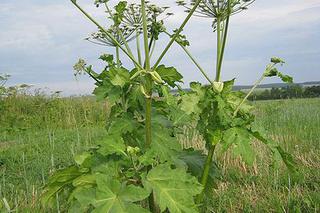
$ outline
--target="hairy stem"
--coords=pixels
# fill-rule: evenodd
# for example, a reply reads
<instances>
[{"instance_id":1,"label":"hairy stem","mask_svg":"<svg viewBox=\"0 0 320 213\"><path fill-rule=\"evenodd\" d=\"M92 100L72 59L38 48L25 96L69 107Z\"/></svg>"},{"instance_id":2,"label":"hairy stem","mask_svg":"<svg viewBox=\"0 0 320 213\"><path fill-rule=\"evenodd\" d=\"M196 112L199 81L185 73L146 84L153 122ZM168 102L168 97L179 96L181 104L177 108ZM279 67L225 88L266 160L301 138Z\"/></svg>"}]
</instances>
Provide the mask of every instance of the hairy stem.
<instances>
[{"instance_id":1,"label":"hairy stem","mask_svg":"<svg viewBox=\"0 0 320 213\"><path fill-rule=\"evenodd\" d=\"M136 60L133 56L132 54L131 54L124 48L122 46L115 38L113 35L112 35L104 28L83 9L77 4L75 0L71 0L71 1L86 17L92 22L104 33L122 50L129 58L132 62L136 64L136 66L140 68L141 69L143 69L141 65Z\"/></svg>"},{"instance_id":2,"label":"hairy stem","mask_svg":"<svg viewBox=\"0 0 320 213\"><path fill-rule=\"evenodd\" d=\"M274 67L274 63L272 66L268 67L260 78L258 79L250 90L240 103L237 107L235 111L234 112L233 117L235 117L239 111L241 107L244 103L254 91L256 88L266 77L265 73L272 69Z\"/></svg>"},{"instance_id":3,"label":"hairy stem","mask_svg":"<svg viewBox=\"0 0 320 213\"><path fill-rule=\"evenodd\" d=\"M218 15L217 20L217 49L216 70L216 76L215 81L219 82L221 79L221 71L223 59L226 43L228 31L230 15L230 0L228 2L228 7L229 11L228 12L228 16L223 27L223 29L221 29L221 25L222 21L220 15ZM209 173L211 166L214 153L216 146L216 145L210 147L202 175L201 179L201 183L204 187L204 189L201 194L197 197L197 203L201 203L202 202L204 197L204 193L207 187L208 183L208 179ZM219 5L219 0L218 3Z\"/></svg>"},{"instance_id":4,"label":"hairy stem","mask_svg":"<svg viewBox=\"0 0 320 213\"><path fill-rule=\"evenodd\" d=\"M220 65L221 49L221 19L219 15L217 18L217 50L216 67L216 76L215 81L219 82L221 77L221 70L219 70Z\"/></svg>"},{"instance_id":5,"label":"hairy stem","mask_svg":"<svg viewBox=\"0 0 320 213\"><path fill-rule=\"evenodd\" d=\"M227 39L229 24L229 22L231 14L231 0L228 0L228 15L224 24L223 29L223 33L222 38L223 36L222 40L223 38L222 44L219 61L218 67L218 71L220 75L221 73L222 64L225 50L225 48Z\"/></svg>"},{"instance_id":6,"label":"hairy stem","mask_svg":"<svg viewBox=\"0 0 320 213\"><path fill-rule=\"evenodd\" d=\"M171 39L170 41L163 51L153 67L153 69L156 69L172 45L175 41L178 36L183 30L185 26L188 22L197 8L199 4L200 4L202 0L198 0L193 4L193 8L192 8L187 16L175 34Z\"/></svg>"},{"instance_id":7,"label":"hairy stem","mask_svg":"<svg viewBox=\"0 0 320 213\"><path fill-rule=\"evenodd\" d=\"M197 204L201 203L203 200L205 191L207 187L208 182L208 178L211 167L213 157L216 146L216 145L212 146L211 146L208 153L208 156L207 156L203 171L200 182L203 186L204 188L202 192L197 196L196 201Z\"/></svg>"},{"instance_id":8,"label":"hairy stem","mask_svg":"<svg viewBox=\"0 0 320 213\"><path fill-rule=\"evenodd\" d=\"M228 32L229 20L230 16L228 16L226 20L223 32L223 38L221 50L219 61L218 67L218 71L220 74L221 76L221 71L222 65L225 49L227 37Z\"/></svg>"},{"instance_id":9,"label":"hairy stem","mask_svg":"<svg viewBox=\"0 0 320 213\"><path fill-rule=\"evenodd\" d=\"M154 41L151 48L150 57L150 61L152 57L156 46L156 43L158 42Z\"/></svg>"},{"instance_id":10,"label":"hairy stem","mask_svg":"<svg viewBox=\"0 0 320 213\"><path fill-rule=\"evenodd\" d=\"M146 90L148 97L146 97L146 113L145 117L146 121L146 143L147 147L151 145L152 139L151 118L152 98L152 81L149 76L146 83ZM141 0L142 17L143 21L143 36L144 40L145 60L145 68L148 73L150 70L150 57L149 52L148 35L147 24L146 9L145 0Z\"/></svg>"},{"instance_id":11,"label":"hairy stem","mask_svg":"<svg viewBox=\"0 0 320 213\"><path fill-rule=\"evenodd\" d=\"M145 67L147 71L150 71L150 60L148 39L148 35L147 22L146 11L145 0L141 0L142 15L143 23L143 36L144 42L145 60Z\"/></svg>"},{"instance_id":12,"label":"hairy stem","mask_svg":"<svg viewBox=\"0 0 320 213\"><path fill-rule=\"evenodd\" d=\"M136 45L138 58L138 62L141 64L142 64L142 60L140 46L140 35L138 31L136 31Z\"/></svg>"},{"instance_id":13,"label":"hairy stem","mask_svg":"<svg viewBox=\"0 0 320 213\"><path fill-rule=\"evenodd\" d=\"M120 68L121 64L120 63L120 59L119 48L120 47L116 46L116 57L117 67Z\"/></svg>"}]
</instances>

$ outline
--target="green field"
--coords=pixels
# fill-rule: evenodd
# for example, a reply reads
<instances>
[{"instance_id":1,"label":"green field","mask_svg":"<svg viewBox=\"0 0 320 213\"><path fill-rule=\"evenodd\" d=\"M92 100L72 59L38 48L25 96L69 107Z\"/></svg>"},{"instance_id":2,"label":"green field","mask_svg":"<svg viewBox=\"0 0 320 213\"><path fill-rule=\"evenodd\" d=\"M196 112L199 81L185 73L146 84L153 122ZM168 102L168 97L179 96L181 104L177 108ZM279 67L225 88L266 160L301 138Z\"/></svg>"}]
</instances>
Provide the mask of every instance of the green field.
<instances>
[{"instance_id":1,"label":"green field","mask_svg":"<svg viewBox=\"0 0 320 213\"><path fill-rule=\"evenodd\" d=\"M9 209L16 212L51 212L41 208L38 199L50 173L73 163L72 158L76 154L93 145L106 134L104 126L109 110L106 104L98 103L92 98L88 97L78 98L49 98L42 96L29 97L25 96L16 96L0 101L0 212L5 212ZM292 153L298 162L299 168L299 174L290 177L283 165L278 169L274 170L269 167L269 154L263 146L257 144L259 150L257 158L253 166L248 167L229 153L216 155L219 159L222 176L213 189L214 195L208 203L213 212L267 212L307 212L320 212L320 206L320 99L301 99L299 100L264 101L254 103L257 107L256 112L257 120L255 125L259 128L264 128L269 137L273 138L286 150ZM179 137L184 146L202 147L202 139L196 132L186 129L184 134ZM52 212L65 211L66 202L60 199Z\"/></svg>"}]
</instances>

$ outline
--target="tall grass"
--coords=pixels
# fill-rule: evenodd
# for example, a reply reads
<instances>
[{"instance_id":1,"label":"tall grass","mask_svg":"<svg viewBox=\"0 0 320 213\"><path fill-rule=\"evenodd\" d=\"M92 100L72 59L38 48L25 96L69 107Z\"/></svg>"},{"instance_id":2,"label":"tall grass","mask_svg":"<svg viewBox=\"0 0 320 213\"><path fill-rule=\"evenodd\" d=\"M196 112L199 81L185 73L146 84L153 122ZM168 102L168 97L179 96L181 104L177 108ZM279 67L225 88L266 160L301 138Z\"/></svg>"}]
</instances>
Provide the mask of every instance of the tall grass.
<instances>
[{"instance_id":1,"label":"tall grass","mask_svg":"<svg viewBox=\"0 0 320 213\"><path fill-rule=\"evenodd\" d=\"M55 170L71 164L73 155L91 146L105 135L105 121L109 111L107 104L97 103L92 97L73 97L69 98L49 97L41 95L32 96L18 95L0 101L0 212L11 210L23 212L36 212L47 211L40 208L38 200L39 194L49 175ZM302 99L300 100L289 100L256 102L257 128L263 127L268 135L279 143L283 147L293 153L299 161L299 170L301 175L297 177L291 177L282 166L276 170L271 170L268 165L267 151L260 145L257 159L252 167L248 167L229 153L218 155L222 176L213 190L213 198L207 202L213 212L319 212L320 197L319 193L320 161L319 141L320 135L320 99ZM192 146L199 149L203 148L201 136L191 128L186 128L179 137L183 145L188 147ZM57 205L60 211L64 211L65 202L61 200Z\"/></svg>"}]
</instances>

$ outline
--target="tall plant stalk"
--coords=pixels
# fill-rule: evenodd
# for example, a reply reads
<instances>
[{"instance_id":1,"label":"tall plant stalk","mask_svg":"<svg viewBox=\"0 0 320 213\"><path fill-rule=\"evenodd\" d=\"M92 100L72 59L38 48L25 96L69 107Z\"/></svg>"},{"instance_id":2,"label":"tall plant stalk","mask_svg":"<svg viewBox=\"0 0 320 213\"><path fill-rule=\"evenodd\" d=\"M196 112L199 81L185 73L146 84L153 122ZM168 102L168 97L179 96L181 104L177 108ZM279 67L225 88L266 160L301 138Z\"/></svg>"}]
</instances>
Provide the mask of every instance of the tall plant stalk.
<instances>
[{"instance_id":1,"label":"tall plant stalk","mask_svg":"<svg viewBox=\"0 0 320 213\"><path fill-rule=\"evenodd\" d=\"M116 57L117 67L119 68L121 66L120 61L120 57L119 48L120 47L116 46Z\"/></svg>"},{"instance_id":2,"label":"tall plant stalk","mask_svg":"<svg viewBox=\"0 0 320 213\"><path fill-rule=\"evenodd\" d=\"M158 59L153 67L153 69L156 69L161 62L163 58L166 54L172 45L176 40L179 35L183 30L185 26L188 22L194 13L201 2L203 0L197 0L193 5L192 9L189 12L187 16L181 25L175 33L175 34L171 39L170 41L165 48Z\"/></svg>"},{"instance_id":3,"label":"tall plant stalk","mask_svg":"<svg viewBox=\"0 0 320 213\"><path fill-rule=\"evenodd\" d=\"M93 23L104 33L120 48L128 57L138 68L143 69L141 65L139 63L135 58L132 53L128 52L116 39L116 38L112 35L103 27L93 18L81 7L77 4L76 0L71 0L71 1L86 17Z\"/></svg>"},{"instance_id":4,"label":"tall plant stalk","mask_svg":"<svg viewBox=\"0 0 320 213\"><path fill-rule=\"evenodd\" d=\"M147 147L151 145L152 141L152 136L151 119L152 99L152 80L149 76L146 80L146 84L145 86L148 97L146 97L146 112L145 116L146 130L146 145ZM147 22L146 9L146 5L145 0L141 0L142 19L143 23L143 37L144 41L145 61L145 67L144 67L147 72L150 72L150 59L149 50L148 35Z\"/></svg>"},{"instance_id":5,"label":"tall plant stalk","mask_svg":"<svg viewBox=\"0 0 320 213\"><path fill-rule=\"evenodd\" d=\"M231 11L230 0L228 2L228 11L226 19L224 21L220 15L217 16L217 44L216 42L217 47L216 66L216 75L215 79L216 83L221 81L221 72L224 53L227 39L229 25L229 21L231 13ZM216 146L219 142L220 141L215 141L215 145L211 145L209 149L207 158L205 163L200 182L204 187L204 189L201 194L197 197L196 202L200 204L203 200L204 196L204 192L207 187L208 183L208 180L209 172L211 168L213 158ZM219 0L218 3L219 5Z\"/></svg>"},{"instance_id":6,"label":"tall plant stalk","mask_svg":"<svg viewBox=\"0 0 320 213\"><path fill-rule=\"evenodd\" d=\"M136 29L136 47L137 51L138 59L139 64L142 64L142 59L140 47L140 35L138 31Z\"/></svg>"}]
</instances>

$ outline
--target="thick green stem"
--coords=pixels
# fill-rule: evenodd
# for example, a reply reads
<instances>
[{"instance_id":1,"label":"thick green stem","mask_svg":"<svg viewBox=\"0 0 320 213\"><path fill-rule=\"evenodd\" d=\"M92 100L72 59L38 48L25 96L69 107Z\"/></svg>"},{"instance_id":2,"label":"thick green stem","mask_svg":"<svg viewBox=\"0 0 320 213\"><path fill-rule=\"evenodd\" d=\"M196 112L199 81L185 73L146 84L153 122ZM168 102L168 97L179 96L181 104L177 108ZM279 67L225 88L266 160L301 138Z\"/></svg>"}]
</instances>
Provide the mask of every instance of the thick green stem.
<instances>
[{"instance_id":1,"label":"thick green stem","mask_svg":"<svg viewBox=\"0 0 320 213\"><path fill-rule=\"evenodd\" d=\"M146 130L146 145L148 148L151 144L152 140L152 134L151 136L152 132L151 119L152 103L152 99L150 98L146 98L146 110L145 114L146 112L145 122L146 128L145 126Z\"/></svg>"},{"instance_id":2,"label":"thick green stem","mask_svg":"<svg viewBox=\"0 0 320 213\"><path fill-rule=\"evenodd\" d=\"M221 76L221 71L222 65L225 49L227 38L229 24L229 20L230 16L228 16L226 20L223 32L223 38L221 50L219 61L218 68L220 74Z\"/></svg>"},{"instance_id":3,"label":"thick green stem","mask_svg":"<svg viewBox=\"0 0 320 213\"><path fill-rule=\"evenodd\" d=\"M202 192L198 196L196 200L197 205L198 204L202 202L204 197L204 194L208 184L208 178L212 163L214 153L216 146L216 145L212 146L211 146L208 153L208 156L207 156L203 171L200 182L203 186L204 188Z\"/></svg>"},{"instance_id":4,"label":"thick green stem","mask_svg":"<svg viewBox=\"0 0 320 213\"><path fill-rule=\"evenodd\" d=\"M215 81L219 82L221 79L221 71L224 53L226 44L228 31L230 14L230 0L228 2L228 16L223 26L223 29L221 29L221 25L223 21L221 16L219 15L218 14L217 21L217 49L216 68L216 76ZM203 200L205 191L207 189L208 185L208 178L209 174L216 145L210 147L206 161L203 171L201 179L201 183L204 187L204 189L201 193L197 198L196 202L200 204ZM218 3L219 5L219 0Z\"/></svg>"},{"instance_id":5,"label":"thick green stem","mask_svg":"<svg viewBox=\"0 0 320 213\"><path fill-rule=\"evenodd\" d=\"M139 63L142 64L142 60L140 46L140 35L138 31L136 31L136 44L138 59Z\"/></svg>"},{"instance_id":6,"label":"thick green stem","mask_svg":"<svg viewBox=\"0 0 320 213\"><path fill-rule=\"evenodd\" d=\"M219 15L217 18L217 50L216 67L216 76L215 81L219 82L221 77L221 70L219 70L220 65L218 64L220 64L221 50L221 19Z\"/></svg>"},{"instance_id":7,"label":"thick green stem","mask_svg":"<svg viewBox=\"0 0 320 213\"><path fill-rule=\"evenodd\" d=\"M146 108L145 117L146 143L146 147L150 147L150 146L152 142L152 122L151 118L152 114L152 88L153 84L152 80L149 75L146 80L145 86L146 88L148 97L146 97ZM149 53L148 36L147 22L146 9L145 0L141 0L142 19L143 23L143 32L145 56L145 70L150 73L150 57ZM149 197L149 208L152 213L156 213L156 204L154 200L153 193L153 191Z\"/></svg>"},{"instance_id":8,"label":"thick green stem","mask_svg":"<svg viewBox=\"0 0 320 213\"><path fill-rule=\"evenodd\" d=\"M224 20L222 15L218 15L217 20L217 53L216 72L216 81L220 81L221 79L221 71L223 60L225 49L227 38L228 33L229 23L231 12L231 0L228 0L228 10L227 17L225 21ZM223 28L221 30L221 24L223 24Z\"/></svg>"},{"instance_id":9,"label":"thick green stem","mask_svg":"<svg viewBox=\"0 0 320 213\"><path fill-rule=\"evenodd\" d=\"M104 33L111 39L114 43L115 44L130 58L135 65L141 69L143 69L141 65L136 60L133 56L132 54L131 54L124 48L122 46L115 38L113 35L112 35L105 29L95 20L85 11L77 4L75 0L71 0L71 1L86 17L92 22Z\"/></svg>"},{"instance_id":10,"label":"thick green stem","mask_svg":"<svg viewBox=\"0 0 320 213\"><path fill-rule=\"evenodd\" d=\"M120 47L116 46L116 55L117 67L120 68L121 64L120 63L120 59L119 48Z\"/></svg>"},{"instance_id":11,"label":"thick green stem","mask_svg":"<svg viewBox=\"0 0 320 213\"><path fill-rule=\"evenodd\" d=\"M150 59L149 50L148 37L147 20L145 4L145 0L141 0L142 17L143 23L143 35L144 41L145 59L145 67L147 71L150 71Z\"/></svg>"},{"instance_id":12,"label":"thick green stem","mask_svg":"<svg viewBox=\"0 0 320 213\"><path fill-rule=\"evenodd\" d=\"M148 97L146 97L146 113L145 117L146 127L146 146L148 147L151 145L152 139L151 116L152 104L152 83L151 79L147 79L146 86L147 93ZM150 70L150 59L149 50L148 37L147 20L145 4L145 0L141 0L142 17L143 21L143 36L144 40L145 60L145 68L148 73Z\"/></svg>"},{"instance_id":13,"label":"thick green stem","mask_svg":"<svg viewBox=\"0 0 320 213\"><path fill-rule=\"evenodd\" d=\"M164 51L163 51L153 67L153 69L156 69L172 45L175 41L178 36L183 30L185 26L188 22L197 8L199 4L200 4L202 0L197 0L193 5L193 7L190 11L188 15L183 22L175 34L171 39L167 46L165 47Z\"/></svg>"}]
</instances>

